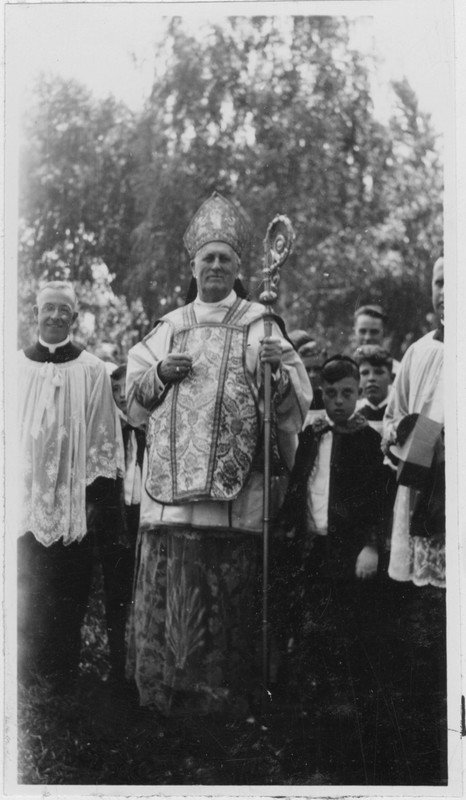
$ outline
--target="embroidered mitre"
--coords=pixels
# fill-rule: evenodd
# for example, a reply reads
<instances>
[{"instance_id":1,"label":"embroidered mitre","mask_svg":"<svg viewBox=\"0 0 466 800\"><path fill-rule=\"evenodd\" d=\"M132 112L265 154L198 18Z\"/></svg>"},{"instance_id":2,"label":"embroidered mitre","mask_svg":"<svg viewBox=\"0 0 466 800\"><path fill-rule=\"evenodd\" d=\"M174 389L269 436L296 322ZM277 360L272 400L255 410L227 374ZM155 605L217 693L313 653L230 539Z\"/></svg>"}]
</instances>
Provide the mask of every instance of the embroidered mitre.
<instances>
[{"instance_id":1,"label":"embroidered mitre","mask_svg":"<svg viewBox=\"0 0 466 800\"><path fill-rule=\"evenodd\" d=\"M191 221L183 237L185 245L191 258L193 258L198 250L206 244L215 241L223 242L231 246L240 258L250 238L249 226L243 212L216 191L201 205Z\"/></svg>"}]
</instances>

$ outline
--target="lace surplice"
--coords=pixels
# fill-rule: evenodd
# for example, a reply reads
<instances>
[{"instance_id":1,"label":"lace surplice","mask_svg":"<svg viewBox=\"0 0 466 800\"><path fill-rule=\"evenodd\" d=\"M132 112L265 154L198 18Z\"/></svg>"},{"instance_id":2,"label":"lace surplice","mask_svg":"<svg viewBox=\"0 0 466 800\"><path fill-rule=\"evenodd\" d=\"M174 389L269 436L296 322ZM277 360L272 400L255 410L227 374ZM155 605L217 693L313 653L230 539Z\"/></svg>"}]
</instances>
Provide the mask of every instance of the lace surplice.
<instances>
[{"instance_id":1,"label":"lace surplice","mask_svg":"<svg viewBox=\"0 0 466 800\"><path fill-rule=\"evenodd\" d=\"M116 412L109 380L103 362L84 350L76 359L62 363L41 363L29 359L21 352L19 356L18 426L19 430L18 459L19 495L18 499L19 535L31 530L37 540L47 547L62 537L65 544L82 539L86 532L86 487L100 477L113 479L124 472L120 424Z\"/></svg>"}]
</instances>

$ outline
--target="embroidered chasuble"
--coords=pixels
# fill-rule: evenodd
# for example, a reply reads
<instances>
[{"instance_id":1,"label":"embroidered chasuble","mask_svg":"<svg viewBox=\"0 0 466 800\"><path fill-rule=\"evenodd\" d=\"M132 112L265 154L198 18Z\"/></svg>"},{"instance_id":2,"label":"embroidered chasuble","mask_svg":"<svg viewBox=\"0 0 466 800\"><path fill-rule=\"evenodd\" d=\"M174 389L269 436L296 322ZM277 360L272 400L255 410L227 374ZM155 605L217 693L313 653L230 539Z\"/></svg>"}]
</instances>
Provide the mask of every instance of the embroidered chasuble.
<instances>
[{"instance_id":1,"label":"embroidered chasuble","mask_svg":"<svg viewBox=\"0 0 466 800\"><path fill-rule=\"evenodd\" d=\"M198 330L193 335L196 342L194 376L197 364L205 370L218 368L225 386L212 388L211 409L223 405L222 413L232 432L228 442L222 429L221 417L213 420L220 434L217 447L208 430L196 435L190 446L204 447L202 437L210 441L204 466L204 477L213 472L210 457L219 464L227 464L230 444L234 444L232 477L223 470L230 483L212 485L211 495L194 501L158 502L147 491L148 456L144 461L141 506L141 529L149 530L167 525L190 526L194 528L261 532L263 522L263 477L257 450L260 446L263 414L263 399L261 389L262 373L259 356L260 342L264 335L264 307L257 303L239 302L235 291L217 304L199 301L168 313L145 339L129 351L127 381L128 418L131 424L148 430L152 415L169 401L173 403L175 385L165 385L158 377L158 365L175 346L179 348L187 320L195 321ZM301 360L289 342L283 336L275 320L272 324L273 335L282 338L282 370L274 377L273 403L280 455L290 470L297 444L297 436L312 398L311 387ZM237 412L240 405L229 395L233 387L230 369L216 351L208 357L206 341L216 341L224 325L223 336L237 367L235 379L246 404L241 403L240 418ZM186 420L202 418L205 387L200 382L198 400L193 402L192 387L182 398L181 408ZM173 433L166 416L163 429L169 437L162 452L160 428L152 428L157 457L163 452L181 453L180 449L172 443ZM288 475L273 475L271 492L272 513L276 513L282 500ZM220 487L233 495L241 479L244 486L231 500L222 500L212 495ZM242 437L243 422L247 423L252 433L257 418L256 434L247 445ZM241 330L242 354L237 351ZM179 471L170 466L170 477ZM250 464L252 448L255 456Z\"/></svg>"},{"instance_id":2,"label":"embroidered chasuble","mask_svg":"<svg viewBox=\"0 0 466 800\"><path fill-rule=\"evenodd\" d=\"M222 322L197 322L193 305L184 307L169 317L172 328L172 352L189 352L193 358L192 371L184 381L171 387L161 404L153 411L149 422L147 434L149 456L146 489L150 496L159 502L176 504L207 499L229 501L238 496L251 470L259 437L259 414L256 396L247 375L243 356L248 326L262 315L264 311L239 298L230 309Z\"/></svg>"}]
</instances>

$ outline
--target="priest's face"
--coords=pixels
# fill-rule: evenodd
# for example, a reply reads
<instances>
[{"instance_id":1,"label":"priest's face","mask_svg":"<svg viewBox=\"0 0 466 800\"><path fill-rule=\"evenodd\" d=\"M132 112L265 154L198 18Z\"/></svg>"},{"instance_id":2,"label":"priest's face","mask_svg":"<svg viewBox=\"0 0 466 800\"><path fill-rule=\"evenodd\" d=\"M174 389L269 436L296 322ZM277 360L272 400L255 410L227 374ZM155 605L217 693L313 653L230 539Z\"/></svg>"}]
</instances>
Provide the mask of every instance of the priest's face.
<instances>
[{"instance_id":1,"label":"priest's face","mask_svg":"<svg viewBox=\"0 0 466 800\"><path fill-rule=\"evenodd\" d=\"M239 271L239 258L230 245L222 242L212 242L205 245L198 250L191 263L193 275L196 279L199 299L205 302L216 302L225 298L232 290Z\"/></svg>"},{"instance_id":2,"label":"priest's face","mask_svg":"<svg viewBox=\"0 0 466 800\"><path fill-rule=\"evenodd\" d=\"M432 279L432 301L434 310L440 319L443 321L444 317L444 271L443 258L439 258L434 265Z\"/></svg>"},{"instance_id":3,"label":"priest's face","mask_svg":"<svg viewBox=\"0 0 466 800\"><path fill-rule=\"evenodd\" d=\"M49 344L58 344L68 336L72 325L76 319L78 315L71 296L67 291L60 289L46 289L38 294L37 303L33 309L35 319L38 325L39 333L42 340Z\"/></svg>"}]
</instances>

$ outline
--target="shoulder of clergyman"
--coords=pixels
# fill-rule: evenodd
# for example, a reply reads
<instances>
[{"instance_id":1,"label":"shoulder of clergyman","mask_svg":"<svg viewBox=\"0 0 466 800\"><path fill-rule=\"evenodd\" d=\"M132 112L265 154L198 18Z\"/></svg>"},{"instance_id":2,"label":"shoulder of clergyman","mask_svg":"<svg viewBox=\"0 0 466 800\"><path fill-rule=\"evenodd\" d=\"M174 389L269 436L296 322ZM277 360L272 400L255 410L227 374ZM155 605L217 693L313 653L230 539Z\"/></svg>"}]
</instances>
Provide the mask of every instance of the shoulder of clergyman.
<instances>
[{"instance_id":1,"label":"shoulder of clergyman","mask_svg":"<svg viewBox=\"0 0 466 800\"><path fill-rule=\"evenodd\" d=\"M18 350L18 355L21 360L25 358L29 360L35 360L34 355L35 357L36 345L32 345L26 348Z\"/></svg>"},{"instance_id":2,"label":"shoulder of clergyman","mask_svg":"<svg viewBox=\"0 0 466 800\"><path fill-rule=\"evenodd\" d=\"M247 311L247 324L251 324L256 321L267 316L269 317L279 330L280 334L289 341L284 320L279 315L274 312L270 312L263 304L255 302L248 302L249 307Z\"/></svg>"},{"instance_id":3,"label":"shoulder of clergyman","mask_svg":"<svg viewBox=\"0 0 466 800\"><path fill-rule=\"evenodd\" d=\"M102 360L93 354L83 349L79 354L76 360L81 364L83 364L95 367L98 371L102 369L106 371L105 364Z\"/></svg>"},{"instance_id":4,"label":"shoulder of clergyman","mask_svg":"<svg viewBox=\"0 0 466 800\"><path fill-rule=\"evenodd\" d=\"M242 319L246 321L251 322L265 316L266 312L264 305L252 301L242 300L239 309L242 313Z\"/></svg>"},{"instance_id":5,"label":"shoulder of clergyman","mask_svg":"<svg viewBox=\"0 0 466 800\"><path fill-rule=\"evenodd\" d=\"M186 318L186 313L187 305L173 310L155 321L154 326L150 332L144 336L140 344L146 345L150 342L160 329L161 325L168 325L173 330L174 330L183 325Z\"/></svg>"},{"instance_id":6,"label":"shoulder of clergyman","mask_svg":"<svg viewBox=\"0 0 466 800\"><path fill-rule=\"evenodd\" d=\"M273 322L277 325L281 332L285 335L285 327L283 321L280 317L273 313L268 312L265 306L260 303L242 300L233 314L227 316L231 318L231 322L243 327L247 327L269 315Z\"/></svg>"},{"instance_id":7,"label":"shoulder of clergyman","mask_svg":"<svg viewBox=\"0 0 466 800\"><path fill-rule=\"evenodd\" d=\"M192 308L193 304L191 303L184 306L174 309L163 316L155 322L154 330L160 323L166 323L174 325L183 321L189 314Z\"/></svg>"},{"instance_id":8,"label":"shoulder of clergyman","mask_svg":"<svg viewBox=\"0 0 466 800\"><path fill-rule=\"evenodd\" d=\"M401 364L409 362L410 360L417 359L424 356L427 352L428 355L438 350L438 351L443 352L443 347L442 342L436 341L435 336L436 331L430 331L408 347L405 353Z\"/></svg>"},{"instance_id":9,"label":"shoulder of clergyman","mask_svg":"<svg viewBox=\"0 0 466 800\"><path fill-rule=\"evenodd\" d=\"M74 364L76 368L83 370L84 368L84 372L90 379L92 384L103 379L106 383L107 370L104 362L99 358L93 354L83 349L78 356L73 362L68 362L71 368Z\"/></svg>"},{"instance_id":10,"label":"shoulder of clergyman","mask_svg":"<svg viewBox=\"0 0 466 800\"><path fill-rule=\"evenodd\" d=\"M224 318L224 324L242 327L247 327L257 320L264 316L265 312L264 306L258 303L245 300L239 300L226 314ZM161 324L166 324L171 327L173 332L186 328L192 327L195 323L196 319L192 303L173 310L157 320L153 329L145 338L144 341L149 341L159 328Z\"/></svg>"}]
</instances>

